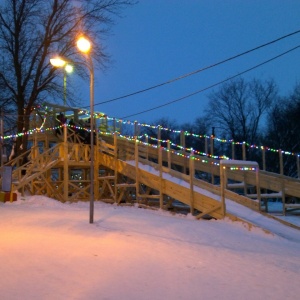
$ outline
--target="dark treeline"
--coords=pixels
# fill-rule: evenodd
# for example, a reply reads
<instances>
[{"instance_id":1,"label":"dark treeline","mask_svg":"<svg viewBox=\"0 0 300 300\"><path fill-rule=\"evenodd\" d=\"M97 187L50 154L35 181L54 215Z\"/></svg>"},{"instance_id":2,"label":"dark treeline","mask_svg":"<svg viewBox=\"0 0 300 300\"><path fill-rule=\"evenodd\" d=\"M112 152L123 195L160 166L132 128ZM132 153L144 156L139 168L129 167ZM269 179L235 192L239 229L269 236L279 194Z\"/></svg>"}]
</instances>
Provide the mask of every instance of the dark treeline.
<instances>
[{"instance_id":1,"label":"dark treeline","mask_svg":"<svg viewBox=\"0 0 300 300\"><path fill-rule=\"evenodd\" d=\"M261 147L249 147L249 145L263 146L268 147L265 153L265 158L266 170L279 173L280 169L279 155L277 151L272 151L269 149L282 150L292 152L296 154L300 152L300 84L295 86L293 92L289 95L283 97L279 95L277 86L273 80L263 81L256 79L248 81L242 78L237 79L224 84L209 94L209 102L206 110L195 121L190 123L180 124L176 121L172 121L168 118L158 119L154 123L163 127L175 130L182 130L200 136L214 136L228 141L232 140L235 142L246 142L245 151L246 159L259 162L261 168L263 168L263 157ZM290 176L297 177L297 172L296 155L284 155L283 162L284 174ZM214 142L214 155L220 156L225 155L232 158L232 144L229 142L222 142L216 139ZM185 138L185 147L194 149L201 152L205 151L205 138L200 139L188 134ZM176 141L180 145L180 135L175 134L171 131L162 130L160 139ZM242 149L242 145L236 145L234 148L235 159L243 159ZM143 128L142 131L150 136L157 138L157 130L152 128Z\"/></svg>"}]
</instances>

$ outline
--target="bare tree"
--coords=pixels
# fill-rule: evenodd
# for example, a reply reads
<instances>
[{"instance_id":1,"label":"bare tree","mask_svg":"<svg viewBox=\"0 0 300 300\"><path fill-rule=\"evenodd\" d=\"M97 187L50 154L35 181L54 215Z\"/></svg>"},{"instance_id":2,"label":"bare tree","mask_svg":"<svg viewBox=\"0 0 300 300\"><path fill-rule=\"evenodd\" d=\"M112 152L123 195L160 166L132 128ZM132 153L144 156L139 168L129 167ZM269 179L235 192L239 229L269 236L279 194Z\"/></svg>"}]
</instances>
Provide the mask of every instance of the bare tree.
<instances>
[{"instance_id":1,"label":"bare tree","mask_svg":"<svg viewBox=\"0 0 300 300\"><path fill-rule=\"evenodd\" d=\"M247 83L244 79L240 78L238 80L232 81L221 86L219 90L209 95L209 107L206 112L215 125L223 129L223 131L227 133L227 137L236 141L243 141L251 143L257 143L259 138L259 126L265 113L277 96L277 89L275 84L272 80L264 82L255 79Z\"/></svg>"},{"instance_id":2,"label":"bare tree","mask_svg":"<svg viewBox=\"0 0 300 300\"><path fill-rule=\"evenodd\" d=\"M79 0L75 1L69 0L7 0L0 6L0 58L1 62L0 73L1 99L3 94L9 101L9 106L16 108L16 131L19 133L29 131L29 117L34 105L41 103L51 95L57 95L58 89L56 78L59 74L49 63L50 57L56 54L66 57L71 60L80 63L84 58L78 54L75 44L76 39L84 33L92 40L93 45L92 56L98 66L104 63L106 57L101 46L100 40L104 33L108 31L113 22L113 17L119 14L121 9L134 2L130 0ZM25 150L27 146L27 134L17 139L17 151Z\"/></svg>"},{"instance_id":3,"label":"bare tree","mask_svg":"<svg viewBox=\"0 0 300 300\"><path fill-rule=\"evenodd\" d=\"M210 120L204 117L197 117L193 123L184 123L182 126L182 130L183 130L189 133L190 134L185 136L185 142L186 148L192 148L197 151L201 152L205 152L205 142L206 136L210 135L211 128L211 124Z\"/></svg>"},{"instance_id":4,"label":"bare tree","mask_svg":"<svg viewBox=\"0 0 300 300\"><path fill-rule=\"evenodd\" d=\"M164 118L157 119L154 123L159 125L151 127L144 127L141 133L143 134L147 134L150 138L159 139L158 138L162 141L161 145L165 147L167 146L166 141L168 140L172 141L176 140L176 136L179 134L174 133L173 130L176 130L178 127L176 120L172 120L167 117L162 117ZM158 142L155 140L151 141L153 140L150 139L149 143L157 144L156 143ZM161 128L160 133L160 137L158 135L159 127Z\"/></svg>"},{"instance_id":5,"label":"bare tree","mask_svg":"<svg viewBox=\"0 0 300 300\"><path fill-rule=\"evenodd\" d=\"M279 149L293 153L300 153L300 118L299 120L300 112L300 84L298 84L291 95L287 97L278 99L274 104L270 110L267 121L267 131L265 136L264 145L265 145L274 149ZM296 163L296 155L284 155L284 173L287 175L296 177L298 174ZM279 172L279 161L277 152L269 151L266 156L267 164L270 171Z\"/></svg>"}]
</instances>

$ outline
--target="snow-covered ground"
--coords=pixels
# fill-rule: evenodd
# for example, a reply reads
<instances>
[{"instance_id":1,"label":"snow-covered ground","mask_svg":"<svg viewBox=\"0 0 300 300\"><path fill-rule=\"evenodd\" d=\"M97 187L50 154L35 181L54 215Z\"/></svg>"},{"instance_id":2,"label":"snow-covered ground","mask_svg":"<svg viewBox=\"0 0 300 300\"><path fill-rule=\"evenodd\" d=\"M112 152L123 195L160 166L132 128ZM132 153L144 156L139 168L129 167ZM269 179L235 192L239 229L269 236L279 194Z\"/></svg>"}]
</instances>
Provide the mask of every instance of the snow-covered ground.
<instances>
[{"instance_id":1,"label":"snow-covered ground","mask_svg":"<svg viewBox=\"0 0 300 300\"><path fill-rule=\"evenodd\" d=\"M257 227L250 228L244 223L226 220L197 220L189 215L172 215L168 212L148 210L135 207L125 207L95 202L95 222L89 225L89 203L61 203L43 196L19 197L17 202L0 203L0 275L0 298L5 300L34 299L85 299L117 300L196 299L298 299L300 294L300 231L283 225L254 212L242 209L241 214L275 233L269 234ZM228 210L237 210L242 208L232 203L227 203Z\"/></svg>"}]
</instances>

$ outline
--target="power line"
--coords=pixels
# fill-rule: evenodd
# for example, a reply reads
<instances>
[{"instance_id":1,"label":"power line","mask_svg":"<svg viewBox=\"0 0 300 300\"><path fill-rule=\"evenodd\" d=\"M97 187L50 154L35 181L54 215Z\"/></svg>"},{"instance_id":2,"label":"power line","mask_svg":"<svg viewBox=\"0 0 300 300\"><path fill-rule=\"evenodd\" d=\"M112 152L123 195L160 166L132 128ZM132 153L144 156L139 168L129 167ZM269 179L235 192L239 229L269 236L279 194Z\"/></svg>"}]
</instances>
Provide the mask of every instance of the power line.
<instances>
[{"instance_id":1,"label":"power line","mask_svg":"<svg viewBox=\"0 0 300 300\"><path fill-rule=\"evenodd\" d=\"M178 77L159 84L128 94L122 96L107 100L94 104L94 106L100 105L103 104L108 103L122 99L138 94L166 85L193 75L212 68L232 60L252 52L272 44L289 37L299 33L300 29L296 31L280 37L276 39L261 45L231 57L216 63L194 71L183 75ZM86 106L82 108L87 108L90 106Z\"/></svg>"},{"instance_id":2,"label":"power line","mask_svg":"<svg viewBox=\"0 0 300 300\"><path fill-rule=\"evenodd\" d=\"M123 119L138 115L151 111L158 109L162 107L167 106L176 102L178 102L188 98L197 94L203 92L221 84L233 79L257 68L274 60L295 50L299 48L300 48L300 45L297 46L278 55L259 64L254 66L228 78L211 85L207 87L182 97L171 101L166 103L152 108L147 110L142 111L138 113L133 114L120 118Z\"/></svg>"}]
</instances>

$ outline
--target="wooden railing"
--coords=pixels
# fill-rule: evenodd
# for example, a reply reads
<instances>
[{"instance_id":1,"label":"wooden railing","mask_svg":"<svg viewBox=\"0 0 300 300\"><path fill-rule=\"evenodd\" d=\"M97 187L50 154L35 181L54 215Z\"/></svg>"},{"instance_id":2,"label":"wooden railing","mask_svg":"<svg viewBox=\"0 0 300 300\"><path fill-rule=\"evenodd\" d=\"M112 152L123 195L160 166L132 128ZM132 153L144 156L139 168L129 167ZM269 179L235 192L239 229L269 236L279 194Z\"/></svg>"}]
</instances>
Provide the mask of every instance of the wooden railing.
<instances>
[{"instance_id":1,"label":"wooden railing","mask_svg":"<svg viewBox=\"0 0 300 300\"><path fill-rule=\"evenodd\" d=\"M284 215L287 209L300 209L300 180L274 173L259 170L259 181L258 186L255 172L242 170L227 170L227 176L231 184L226 185L226 197L256 210L261 209L260 200L261 198L264 211L268 211L268 202L265 200L269 198L282 200L282 210ZM145 163L159 163L159 152L161 151L162 164L164 167L164 172L172 173L188 182L190 181L190 168L195 176L193 184L203 187L217 195L220 195L220 161L216 159L186 153L173 151L167 148L159 148L155 145L152 146L148 144L139 143L139 159ZM117 143L118 158L125 160L134 160L135 146L135 141L120 137L106 136L100 136L108 145Z\"/></svg>"}]
</instances>

